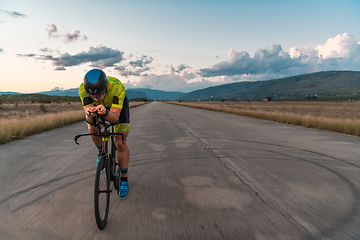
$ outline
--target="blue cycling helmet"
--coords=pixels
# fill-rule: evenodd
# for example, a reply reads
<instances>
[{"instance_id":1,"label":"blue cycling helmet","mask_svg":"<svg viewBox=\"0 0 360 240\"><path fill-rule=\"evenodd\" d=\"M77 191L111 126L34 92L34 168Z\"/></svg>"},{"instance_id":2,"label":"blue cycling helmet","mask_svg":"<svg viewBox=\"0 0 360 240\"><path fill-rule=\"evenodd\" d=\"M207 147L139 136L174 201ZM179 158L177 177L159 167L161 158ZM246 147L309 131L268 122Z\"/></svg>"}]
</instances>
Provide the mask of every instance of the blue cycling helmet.
<instances>
[{"instance_id":1,"label":"blue cycling helmet","mask_svg":"<svg viewBox=\"0 0 360 240\"><path fill-rule=\"evenodd\" d=\"M106 75L102 70L98 69L92 69L86 73L84 77L84 82L83 80L85 90L90 96L94 96L99 94L103 91L106 93L108 85L108 80Z\"/></svg>"}]
</instances>

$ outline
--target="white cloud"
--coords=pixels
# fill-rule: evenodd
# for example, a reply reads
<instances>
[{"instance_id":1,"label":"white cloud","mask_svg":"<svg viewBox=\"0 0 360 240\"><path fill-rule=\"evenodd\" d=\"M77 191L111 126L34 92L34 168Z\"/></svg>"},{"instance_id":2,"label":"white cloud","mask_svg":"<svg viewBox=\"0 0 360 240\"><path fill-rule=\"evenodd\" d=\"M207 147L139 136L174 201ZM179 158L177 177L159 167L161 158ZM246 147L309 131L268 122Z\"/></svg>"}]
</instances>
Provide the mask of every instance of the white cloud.
<instances>
[{"instance_id":1,"label":"white cloud","mask_svg":"<svg viewBox=\"0 0 360 240\"><path fill-rule=\"evenodd\" d=\"M125 84L127 88L149 88L167 91L175 91L190 92L195 90L217 85L233 82L233 79L225 76L221 78L212 79L212 80L202 78L198 78L194 73L188 72L184 72L180 74L171 73L159 75L153 74L145 75L141 76L139 80L135 82L131 82L129 81Z\"/></svg>"},{"instance_id":2,"label":"white cloud","mask_svg":"<svg viewBox=\"0 0 360 240\"><path fill-rule=\"evenodd\" d=\"M180 74L181 78L185 80L189 80L193 79L197 77L195 73L191 72L183 71L185 72L183 72Z\"/></svg>"},{"instance_id":3,"label":"white cloud","mask_svg":"<svg viewBox=\"0 0 360 240\"><path fill-rule=\"evenodd\" d=\"M254 57L251 57L249 53L245 51L239 52L231 48L228 53L230 60L228 61L223 61L209 68L200 69L198 74L203 77L211 77L227 75L228 76L233 76L245 74L252 74L256 75L268 73L276 73L281 74L287 71L288 69L301 66L301 63L296 61L291 58L289 54L283 51L280 45L275 44L271 44L264 49L260 49L255 52Z\"/></svg>"},{"instance_id":4,"label":"white cloud","mask_svg":"<svg viewBox=\"0 0 360 240\"><path fill-rule=\"evenodd\" d=\"M87 36L84 36L80 34L80 30L74 30L73 33L58 33L58 31L57 27L54 23L50 25L46 25L49 27L46 30L47 33L49 38L56 38L61 40L65 42L66 43L71 43L81 39L83 40L87 40Z\"/></svg>"},{"instance_id":5,"label":"white cloud","mask_svg":"<svg viewBox=\"0 0 360 240\"><path fill-rule=\"evenodd\" d=\"M264 49L260 49L255 52L253 58L247 51L238 52L234 49L230 49L228 53L229 60L218 63L208 68L200 69L197 73L203 77L228 76L241 76L245 77L252 76L272 76L276 75L280 77L288 76L298 74L303 74L315 71L334 70L360 70L360 42L357 42L355 37L345 33L332 38L328 39L325 45L318 45L315 49L308 46L298 47L294 47L290 49L289 53L282 50L281 44L271 44Z\"/></svg>"},{"instance_id":6,"label":"white cloud","mask_svg":"<svg viewBox=\"0 0 360 240\"><path fill-rule=\"evenodd\" d=\"M347 32L334 38L329 38L324 45L319 45L314 49L308 46L304 47L295 47L290 49L290 54L291 58L303 64L303 67L299 70L302 70L302 73L307 73L310 71L339 70L360 70L360 42L357 42L355 36L350 36Z\"/></svg>"},{"instance_id":7,"label":"white cloud","mask_svg":"<svg viewBox=\"0 0 360 240\"><path fill-rule=\"evenodd\" d=\"M360 43L356 41L355 36L351 36L347 33L345 33L341 35L338 35L334 38L329 38L326 43L327 44L321 45L317 45L316 49L321 57L325 59L330 58L347 58L351 59L358 55L360 51L359 45Z\"/></svg>"}]
</instances>

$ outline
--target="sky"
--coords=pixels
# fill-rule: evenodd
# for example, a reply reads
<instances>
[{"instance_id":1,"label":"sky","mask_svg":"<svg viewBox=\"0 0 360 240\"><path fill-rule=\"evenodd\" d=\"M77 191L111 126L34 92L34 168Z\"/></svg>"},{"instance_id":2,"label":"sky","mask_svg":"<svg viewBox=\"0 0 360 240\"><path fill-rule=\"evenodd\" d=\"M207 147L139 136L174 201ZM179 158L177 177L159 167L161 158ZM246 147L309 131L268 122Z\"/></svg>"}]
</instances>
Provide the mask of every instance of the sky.
<instances>
[{"instance_id":1,"label":"sky","mask_svg":"<svg viewBox=\"0 0 360 240\"><path fill-rule=\"evenodd\" d=\"M8 91L28 93L61 89L77 88L81 83L86 72L94 68L100 68L109 76L116 77L128 88L148 88L169 91L188 92L212 86L236 82L267 80L321 71L338 70L360 71L360 0L300 0L268 0L236 1L190 0L176 1L154 0L150 1L140 0L125 1L119 0L61 0L0 0L0 92Z\"/></svg>"}]
</instances>

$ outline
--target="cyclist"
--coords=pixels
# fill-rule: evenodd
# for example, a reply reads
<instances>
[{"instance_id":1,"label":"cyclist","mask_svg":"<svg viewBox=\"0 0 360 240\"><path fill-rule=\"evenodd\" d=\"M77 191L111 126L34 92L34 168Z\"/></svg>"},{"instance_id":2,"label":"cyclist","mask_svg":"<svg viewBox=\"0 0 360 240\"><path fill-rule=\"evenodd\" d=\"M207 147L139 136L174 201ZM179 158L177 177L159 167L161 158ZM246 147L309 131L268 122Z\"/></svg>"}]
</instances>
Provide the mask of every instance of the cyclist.
<instances>
[{"instance_id":1,"label":"cyclist","mask_svg":"<svg viewBox=\"0 0 360 240\"><path fill-rule=\"evenodd\" d=\"M85 74L84 79L79 88L79 93L86 116L89 133L97 133L97 128L93 126L93 119L96 115L96 111L100 115L104 115L104 119L112 123L118 123L114 127L114 132L124 133L126 136L123 143L120 135L115 136L115 140L117 148L117 157L119 164L121 173L119 193L120 198L126 196L128 192L128 183L127 176L129 160L130 155L126 140L128 136L130 125L129 105L124 86L117 78L107 76L101 69L92 69ZM91 136L91 138L97 148L101 151L102 145L101 137ZM97 166L100 158L100 153L97 159L96 167Z\"/></svg>"}]
</instances>

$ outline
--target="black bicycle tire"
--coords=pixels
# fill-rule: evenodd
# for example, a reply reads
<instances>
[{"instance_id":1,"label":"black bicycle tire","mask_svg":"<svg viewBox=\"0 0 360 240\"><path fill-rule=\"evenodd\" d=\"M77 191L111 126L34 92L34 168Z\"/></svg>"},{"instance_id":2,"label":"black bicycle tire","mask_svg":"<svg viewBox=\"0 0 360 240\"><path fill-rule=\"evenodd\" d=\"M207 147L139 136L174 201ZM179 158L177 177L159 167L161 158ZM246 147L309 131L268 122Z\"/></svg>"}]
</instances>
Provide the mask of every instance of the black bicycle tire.
<instances>
[{"instance_id":1,"label":"black bicycle tire","mask_svg":"<svg viewBox=\"0 0 360 240\"><path fill-rule=\"evenodd\" d=\"M119 176L117 176L117 172L119 174L118 170L119 171L120 171L119 166L117 163L117 152L116 145L114 140L114 136L112 136L111 141L111 152L112 162L111 169L111 173L113 177L114 189L115 187L116 191L119 191L119 184L118 180Z\"/></svg>"},{"instance_id":2,"label":"black bicycle tire","mask_svg":"<svg viewBox=\"0 0 360 240\"><path fill-rule=\"evenodd\" d=\"M102 166L104 163L105 158L106 157L102 156L99 161L98 166L96 170L95 182L94 193L94 203L95 217L97 225L100 230L104 229L107 223L109 209L110 199L110 188L109 169L106 162L105 161L105 166L106 172L105 170L107 184L106 182L107 187L106 192L106 204L104 216L102 217L100 213L99 206L99 197L100 191L99 187L101 170Z\"/></svg>"}]
</instances>

